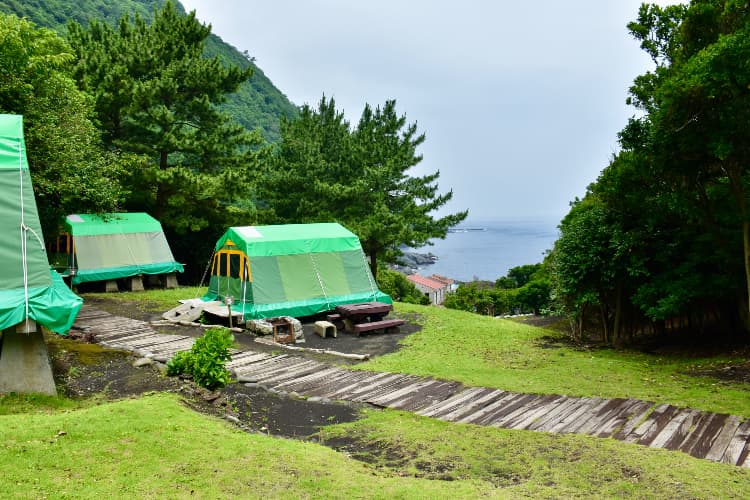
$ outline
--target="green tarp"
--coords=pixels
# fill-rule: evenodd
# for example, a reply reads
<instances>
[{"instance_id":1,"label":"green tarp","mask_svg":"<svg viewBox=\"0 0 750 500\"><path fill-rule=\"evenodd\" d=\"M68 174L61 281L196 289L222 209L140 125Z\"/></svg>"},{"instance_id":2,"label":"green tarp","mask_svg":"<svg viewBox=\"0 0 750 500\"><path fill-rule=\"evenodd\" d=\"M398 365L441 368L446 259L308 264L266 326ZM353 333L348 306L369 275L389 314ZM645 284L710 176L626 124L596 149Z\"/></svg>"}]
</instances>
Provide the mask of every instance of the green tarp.
<instances>
[{"instance_id":1,"label":"green tarp","mask_svg":"<svg viewBox=\"0 0 750 500\"><path fill-rule=\"evenodd\" d=\"M204 300L218 300L231 295L236 302L233 310L242 311L247 320L285 315L299 317L308 316L334 309L336 305L370 301L392 302L390 297L379 290L374 280L357 236L338 224L331 223L230 227L215 245L216 254L208 290ZM224 260L227 251L229 266ZM240 259L246 259L243 266Z\"/></svg>"},{"instance_id":2,"label":"green tarp","mask_svg":"<svg viewBox=\"0 0 750 500\"><path fill-rule=\"evenodd\" d=\"M11 327L30 318L58 333L63 333L69 330L83 301L70 291L57 274L50 270L33 192L23 136L23 123L21 115L0 115L0 228L2 236L0 240L0 317L0 330Z\"/></svg>"},{"instance_id":3,"label":"green tarp","mask_svg":"<svg viewBox=\"0 0 750 500\"><path fill-rule=\"evenodd\" d=\"M75 214L67 216L64 225L73 238L77 271L73 279L74 285L86 282L118 279L143 274L165 274L173 272L183 272L183 266L174 259L159 221L145 213L118 213L105 215L83 214Z\"/></svg>"}]
</instances>

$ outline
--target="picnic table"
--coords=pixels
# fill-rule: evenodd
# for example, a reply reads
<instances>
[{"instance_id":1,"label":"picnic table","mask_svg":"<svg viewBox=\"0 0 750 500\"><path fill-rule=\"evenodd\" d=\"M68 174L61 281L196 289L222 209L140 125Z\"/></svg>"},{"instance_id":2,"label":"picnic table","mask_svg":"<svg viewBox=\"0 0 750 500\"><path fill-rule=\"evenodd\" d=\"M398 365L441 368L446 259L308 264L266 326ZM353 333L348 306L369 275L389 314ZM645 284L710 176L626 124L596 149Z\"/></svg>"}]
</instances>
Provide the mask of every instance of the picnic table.
<instances>
[{"instance_id":1,"label":"picnic table","mask_svg":"<svg viewBox=\"0 0 750 500\"><path fill-rule=\"evenodd\" d=\"M328 317L331 319L339 319L343 320L346 330L359 334L368 331L381 329L385 330L404 324L403 320L394 319L390 320L383 320L384 316L391 312L393 308L391 304L380 302L367 302L342 305L337 306L335 310L336 314Z\"/></svg>"}]
</instances>

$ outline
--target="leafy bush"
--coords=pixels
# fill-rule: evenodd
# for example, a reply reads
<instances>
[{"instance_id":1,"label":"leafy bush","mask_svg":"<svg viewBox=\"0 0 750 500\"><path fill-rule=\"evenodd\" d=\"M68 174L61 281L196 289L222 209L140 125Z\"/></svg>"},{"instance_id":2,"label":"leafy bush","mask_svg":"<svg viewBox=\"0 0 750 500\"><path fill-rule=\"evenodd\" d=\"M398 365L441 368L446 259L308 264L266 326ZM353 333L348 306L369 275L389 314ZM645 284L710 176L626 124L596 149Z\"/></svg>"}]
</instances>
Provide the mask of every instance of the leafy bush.
<instances>
[{"instance_id":1,"label":"leafy bush","mask_svg":"<svg viewBox=\"0 0 750 500\"><path fill-rule=\"evenodd\" d=\"M211 390L225 386L230 382L230 375L224 364L231 357L229 352L234 340L232 334L226 328L213 328L206 331L204 335L196 340L191 350L177 353L167 365L167 375L189 374L197 384Z\"/></svg>"}]
</instances>

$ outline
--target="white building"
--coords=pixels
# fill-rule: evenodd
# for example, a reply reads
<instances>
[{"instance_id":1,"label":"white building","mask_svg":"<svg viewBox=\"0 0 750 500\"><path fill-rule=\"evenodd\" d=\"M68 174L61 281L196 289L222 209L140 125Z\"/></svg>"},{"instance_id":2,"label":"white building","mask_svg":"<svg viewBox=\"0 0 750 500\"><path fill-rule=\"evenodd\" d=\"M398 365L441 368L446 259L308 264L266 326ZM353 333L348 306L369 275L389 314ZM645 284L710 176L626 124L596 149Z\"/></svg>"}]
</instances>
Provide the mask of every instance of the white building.
<instances>
[{"instance_id":1,"label":"white building","mask_svg":"<svg viewBox=\"0 0 750 500\"><path fill-rule=\"evenodd\" d=\"M425 294L433 305L441 305L450 289L450 285L441 280L440 281L431 277L425 277L417 274L407 275L407 279L413 283L419 291Z\"/></svg>"}]
</instances>

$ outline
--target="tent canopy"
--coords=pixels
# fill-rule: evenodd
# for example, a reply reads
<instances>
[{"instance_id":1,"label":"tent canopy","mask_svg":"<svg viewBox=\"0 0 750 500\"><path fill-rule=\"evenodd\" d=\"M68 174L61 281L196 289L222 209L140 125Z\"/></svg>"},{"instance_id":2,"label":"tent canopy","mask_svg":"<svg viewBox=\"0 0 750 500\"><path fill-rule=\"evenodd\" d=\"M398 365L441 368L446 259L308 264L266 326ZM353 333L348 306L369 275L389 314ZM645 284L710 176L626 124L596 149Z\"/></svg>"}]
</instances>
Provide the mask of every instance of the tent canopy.
<instances>
[{"instance_id":1,"label":"tent canopy","mask_svg":"<svg viewBox=\"0 0 750 500\"><path fill-rule=\"evenodd\" d=\"M23 121L21 116L0 114L0 228L3 236L0 240L0 330L6 329L30 318L56 332L63 333L70 328L83 301L69 290L58 275L50 270L33 192L23 136Z\"/></svg>"},{"instance_id":2,"label":"tent canopy","mask_svg":"<svg viewBox=\"0 0 750 500\"><path fill-rule=\"evenodd\" d=\"M242 310L246 319L264 318L285 315L301 317L332 310L336 305L369 301L392 302L389 296L379 291L371 273L357 236L337 223L319 223L266 226L230 227L216 244L208 292L203 300L214 300L232 296L237 303L235 310Z\"/></svg>"},{"instance_id":3,"label":"tent canopy","mask_svg":"<svg viewBox=\"0 0 750 500\"><path fill-rule=\"evenodd\" d=\"M113 213L100 215L92 214L74 214L66 217L65 224L67 231L72 235L77 271L73 279L74 284L92 281L109 280L143 274L163 274L183 271L183 265L175 261L159 221L145 213Z\"/></svg>"}]
</instances>

